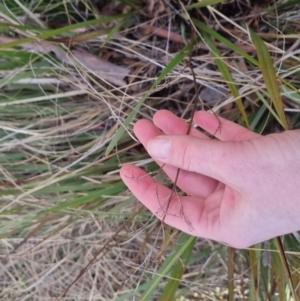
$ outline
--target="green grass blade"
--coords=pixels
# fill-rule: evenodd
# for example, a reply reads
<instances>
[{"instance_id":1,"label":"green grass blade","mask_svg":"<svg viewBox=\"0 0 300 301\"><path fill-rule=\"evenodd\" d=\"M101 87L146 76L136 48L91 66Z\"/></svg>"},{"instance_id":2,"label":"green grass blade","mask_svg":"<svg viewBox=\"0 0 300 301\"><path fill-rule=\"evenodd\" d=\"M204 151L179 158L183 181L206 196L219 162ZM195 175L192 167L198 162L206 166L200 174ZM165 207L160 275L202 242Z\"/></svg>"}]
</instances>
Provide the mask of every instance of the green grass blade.
<instances>
[{"instance_id":1,"label":"green grass blade","mask_svg":"<svg viewBox=\"0 0 300 301\"><path fill-rule=\"evenodd\" d=\"M285 97L292 101L293 102L299 105L300 105L300 94L298 89L295 89L293 86L293 89L290 87L284 84L283 83L280 87L281 92L285 95Z\"/></svg>"},{"instance_id":2,"label":"green grass blade","mask_svg":"<svg viewBox=\"0 0 300 301\"><path fill-rule=\"evenodd\" d=\"M275 119L280 123L280 121L279 117L276 113L273 108L268 102L265 98L263 94L258 91L255 93L259 96L258 97L263 103L270 112Z\"/></svg>"},{"instance_id":3,"label":"green grass blade","mask_svg":"<svg viewBox=\"0 0 300 301\"><path fill-rule=\"evenodd\" d=\"M289 265L284 249L280 236L275 239L277 249L278 249L281 262L286 275L290 290L294 300L297 301L298 301L298 299L296 295L294 286L292 280L292 276Z\"/></svg>"},{"instance_id":4,"label":"green grass blade","mask_svg":"<svg viewBox=\"0 0 300 301\"><path fill-rule=\"evenodd\" d=\"M118 19L123 19L133 14L128 13L128 14L110 16L108 17L104 17L100 18L77 23L56 29L52 30L47 30L46 32L43 28L41 31L43 31L35 37L28 37L19 39L15 41L3 44L0 45L0 49L14 47L20 45L24 43L28 43L36 41L38 39L46 39L69 32L76 29L88 26L104 23ZM8 28L12 27L19 28L19 25L0 23L0 25L5 26ZM22 28L23 30L23 25Z\"/></svg>"},{"instance_id":5,"label":"green grass blade","mask_svg":"<svg viewBox=\"0 0 300 301\"><path fill-rule=\"evenodd\" d=\"M6 19L10 19L18 24L20 23L20 19L19 21L18 19L15 15L14 16L11 12L3 2L1 3L0 4L0 14L6 16Z\"/></svg>"},{"instance_id":6,"label":"green grass blade","mask_svg":"<svg viewBox=\"0 0 300 301\"><path fill-rule=\"evenodd\" d=\"M153 300L151 298L153 294L157 288L163 278L167 276L173 268L173 265L177 262L178 258L183 256L182 255L187 251L185 250L190 250L191 246L193 245L195 241L195 237L190 236L186 233L182 233L179 238L174 251L169 255L162 266L158 271L157 274L148 284L145 291L139 300L140 301L144 301Z\"/></svg>"},{"instance_id":7,"label":"green grass blade","mask_svg":"<svg viewBox=\"0 0 300 301\"><path fill-rule=\"evenodd\" d=\"M257 66L259 65L258 61L251 56L246 52L233 43L231 42L226 38L221 35L211 28L207 26L203 23L202 22L195 19L193 19L193 22L198 29L202 32L206 33L210 36L214 37L217 40L225 45L230 49L235 52L239 54L243 57L248 61L254 65Z\"/></svg>"},{"instance_id":8,"label":"green grass blade","mask_svg":"<svg viewBox=\"0 0 300 301\"><path fill-rule=\"evenodd\" d=\"M234 301L234 259L235 249L231 247L228 247L228 301Z\"/></svg>"},{"instance_id":9,"label":"green grass blade","mask_svg":"<svg viewBox=\"0 0 300 301\"><path fill-rule=\"evenodd\" d=\"M175 295L179 285L184 272L185 267L189 260L192 252L193 247L195 243L196 239L192 240L191 240L187 247L182 254L182 255L173 269L173 271L169 280L162 294L159 299L159 301L170 301L175 300Z\"/></svg>"},{"instance_id":10,"label":"green grass blade","mask_svg":"<svg viewBox=\"0 0 300 301\"><path fill-rule=\"evenodd\" d=\"M278 293L278 295L277 300L282 301L287 301L286 294L286 285L287 281L286 277L279 253L275 253L272 257L271 268L272 266L272 275L275 280L276 285ZM277 245L276 244L275 238L272 242L273 245Z\"/></svg>"},{"instance_id":11,"label":"green grass blade","mask_svg":"<svg viewBox=\"0 0 300 301\"><path fill-rule=\"evenodd\" d=\"M195 8L199 8L208 6L209 5L214 5L220 3L225 2L225 0L204 0L200 1L196 3L189 5L185 7L187 10Z\"/></svg>"},{"instance_id":12,"label":"green grass blade","mask_svg":"<svg viewBox=\"0 0 300 301\"><path fill-rule=\"evenodd\" d=\"M190 50L191 46L192 45L186 45L171 61L165 68L158 77L156 81L152 84L148 92L144 94L144 95L138 103L130 113L122 125L118 130L108 146L105 153L105 156L107 156L117 144L120 139L129 125L135 117L138 112L149 95L150 91L154 89L156 86L158 84L164 79L166 75L176 67L188 54Z\"/></svg>"},{"instance_id":13,"label":"green grass blade","mask_svg":"<svg viewBox=\"0 0 300 301\"><path fill-rule=\"evenodd\" d=\"M258 293L259 286L258 269L258 260L257 255L255 250L249 250L249 258L251 277L251 292L252 300L258 301L259 300Z\"/></svg>"},{"instance_id":14,"label":"green grass blade","mask_svg":"<svg viewBox=\"0 0 300 301\"><path fill-rule=\"evenodd\" d=\"M277 3L271 6L268 10L271 11L276 11L276 12L280 10L286 10L300 4L300 0L293 0L285 2L283 4L279 5Z\"/></svg>"},{"instance_id":15,"label":"green grass blade","mask_svg":"<svg viewBox=\"0 0 300 301\"><path fill-rule=\"evenodd\" d=\"M253 131L258 132L257 129L258 124L261 122L262 117L265 113L267 109L266 106L262 105L254 112L254 117L251 121L250 125L250 129Z\"/></svg>"},{"instance_id":16,"label":"green grass blade","mask_svg":"<svg viewBox=\"0 0 300 301\"><path fill-rule=\"evenodd\" d=\"M247 127L250 128L247 116L241 99L236 85L235 84L232 76L226 64L223 60L221 55L218 49L207 34L203 34L203 37L205 41L211 50L211 54L214 58L215 62L225 81L232 95L236 100L237 105L242 115Z\"/></svg>"},{"instance_id":17,"label":"green grass blade","mask_svg":"<svg viewBox=\"0 0 300 301\"><path fill-rule=\"evenodd\" d=\"M252 40L255 46L258 58L260 68L262 72L268 93L271 100L279 117L280 123L285 130L288 130L288 126L284 111L284 109L282 101L278 82L274 66L273 65L271 57L266 45L263 41L259 36L252 32L251 35Z\"/></svg>"},{"instance_id":18,"label":"green grass blade","mask_svg":"<svg viewBox=\"0 0 300 301\"><path fill-rule=\"evenodd\" d=\"M125 184L122 182L118 182L102 189L97 191L88 193L87 195L76 198L71 199L70 201L66 201L64 202L49 208L44 212L51 212L60 211L64 209L67 209L81 206L87 203L105 201L106 198L102 199L104 197L102 196L112 195L116 195L125 189Z\"/></svg>"}]
</instances>

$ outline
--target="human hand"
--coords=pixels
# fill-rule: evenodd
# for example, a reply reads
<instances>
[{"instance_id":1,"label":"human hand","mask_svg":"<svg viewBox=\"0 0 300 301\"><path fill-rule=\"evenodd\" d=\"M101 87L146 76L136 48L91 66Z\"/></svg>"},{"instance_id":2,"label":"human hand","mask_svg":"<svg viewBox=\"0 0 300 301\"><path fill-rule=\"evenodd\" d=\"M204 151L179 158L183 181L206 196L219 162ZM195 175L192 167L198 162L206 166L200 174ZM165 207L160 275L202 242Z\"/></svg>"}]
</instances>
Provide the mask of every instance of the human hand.
<instances>
[{"instance_id":1,"label":"human hand","mask_svg":"<svg viewBox=\"0 0 300 301\"><path fill-rule=\"evenodd\" d=\"M149 153L174 182L177 170L181 168L176 185L185 192L187 196L172 195L166 216L159 214L165 201L171 193L170 189L156 182L141 169L133 165L127 165L122 167L120 174L124 182L136 197L140 201L160 219L164 218L165 223L192 235L224 242L236 248L244 248L256 243L281 235L300 230L300 131L296 130L262 136L252 132L234 123L203 111L196 112L194 118L195 123L208 132L215 135L219 140L212 140L196 129L192 128L190 135L186 135L188 124L168 111L163 110L156 113L153 118L153 122L146 120L140 120L135 124L134 132ZM184 215L191 225L193 230L182 216L181 211L181 204L184 211ZM220 119L221 128L217 131Z\"/></svg>"}]
</instances>

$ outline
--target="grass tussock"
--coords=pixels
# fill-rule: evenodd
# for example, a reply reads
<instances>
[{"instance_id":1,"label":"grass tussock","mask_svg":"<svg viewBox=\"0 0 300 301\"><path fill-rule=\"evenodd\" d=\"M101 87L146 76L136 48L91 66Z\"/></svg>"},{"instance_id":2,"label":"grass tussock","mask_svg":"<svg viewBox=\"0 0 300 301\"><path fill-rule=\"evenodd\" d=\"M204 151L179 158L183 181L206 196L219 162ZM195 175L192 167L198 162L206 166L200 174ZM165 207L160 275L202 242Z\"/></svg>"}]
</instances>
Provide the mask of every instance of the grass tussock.
<instances>
[{"instance_id":1,"label":"grass tussock","mask_svg":"<svg viewBox=\"0 0 300 301\"><path fill-rule=\"evenodd\" d=\"M151 118L156 110L165 108L186 119L190 118L195 87L189 61L196 76L196 82L201 87L199 109L210 109L222 116L262 133L299 128L300 121L299 68L299 25L300 6L298 1L235 1L210 0L196 1L131 0L109 1L84 0L80 1L35 1L17 0L0 2L0 265L0 300L251 300L300 300L299 278L299 237L296 233L282 238L292 278L289 282L279 246L273 241L254 246L251 250L227 251L227 247L211 241L193 238L169 228L163 230L159 222L129 194L118 175L118 171L123 164L133 162L153 173L158 170L131 133L134 122L140 118ZM291 281L296 289L292 298Z\"/></svg>"}]
</instances>

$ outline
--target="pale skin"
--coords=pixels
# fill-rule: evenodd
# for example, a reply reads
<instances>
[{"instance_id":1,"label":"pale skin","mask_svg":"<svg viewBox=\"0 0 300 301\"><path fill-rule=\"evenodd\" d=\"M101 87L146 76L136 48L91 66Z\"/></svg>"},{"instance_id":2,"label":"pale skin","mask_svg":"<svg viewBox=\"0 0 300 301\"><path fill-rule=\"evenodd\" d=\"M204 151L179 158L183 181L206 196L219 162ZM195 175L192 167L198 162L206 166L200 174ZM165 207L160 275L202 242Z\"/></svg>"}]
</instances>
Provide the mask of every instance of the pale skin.
<instances>
[{"instance_id":1,"label":"pale skin","mask_svg":"<svg viewBox=\"0 0 300 301\"><path fill-rule=\"evenodd\" d=\"M153 121L145 120L138 121L134 127L135 134L153 159L161 166L170 179L174 181L177 169L181 168L176 186L187 194L181 197L173 193L167 215L161 214L161 207L168 198L171 192L169 188L157 182L143 170L133 165L127 165L122 167L120 174L124 182L139 201L166 223L189 234L222 242L237 248L245 248L257 243L278 236L300 230L300 131L296 130L262 136L225 119L219 118L210 113L202 111L196 112L194 118L194 123L208 132L215 135L218 140L209 138L198 130L194 129L187 135L188 124L170 112L162 109L154 115ZM181 213L181 204L184 211L184 215L191 225L186 222Z\"/></svg>"}]
</instances>

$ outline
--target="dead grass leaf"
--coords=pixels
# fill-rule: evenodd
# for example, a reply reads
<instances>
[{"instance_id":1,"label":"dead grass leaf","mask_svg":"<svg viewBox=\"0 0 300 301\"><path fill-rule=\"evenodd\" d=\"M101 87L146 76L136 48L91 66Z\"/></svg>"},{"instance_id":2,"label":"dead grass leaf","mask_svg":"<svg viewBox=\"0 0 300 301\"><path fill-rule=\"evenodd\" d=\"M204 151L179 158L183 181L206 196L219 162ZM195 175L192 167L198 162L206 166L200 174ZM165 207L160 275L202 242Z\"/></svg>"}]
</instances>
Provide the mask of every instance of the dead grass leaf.
<instances>
[{"instance_id":1,"label":"dead grass leaf","mask_svg":"<svg viewBox=\"0 0 300 301\"><path fill-rule=\"evenodd\" d=\"M49 42L45 41L38 41L31 43L23 43L20 47L31 52L40 53L46 54L52 52L56 55L57 59L69 65L73 66L75 65L73 60L74 58L84 67L89 71L98 76L104 80L117 86L124 86L127 84L124 79L129 73L129 69L124 67L118 66L86 51L82 50L70 50L70 54L66 54L55 45ZM0 36L0 43L7 43L15 41L16 39Z\"/></svg>"},{"instance_id":2,"label":"dead grass leaf","mask_svg":"<svg viewBox=\"0 0 300 301\"><path fill-rule=\"evenodd\" d=\"M160 28L145 24L143 25L141 25L141 27L144 31L144 34L154 34L163 38L165 38L178 43L184 43L184 41L183 37L179 34L160 27Z\"/></svg>"},{"instance_id":3,"label":"dead grass leaf","mask_svg":"<svg viewBox=\"0 0 300 301\"><path fill-rule=\"evenodd\" d=\"M72 53L77 60L84 66L95 73L100 77L118 86L126 86L124 79L129 73L129 69L124 67L118 66L102 59L85 51L81 50L73 50Z\"/></svg>"}]
</instances>

